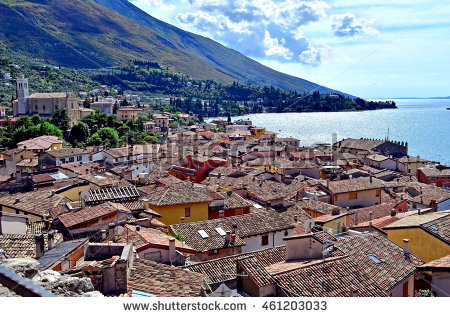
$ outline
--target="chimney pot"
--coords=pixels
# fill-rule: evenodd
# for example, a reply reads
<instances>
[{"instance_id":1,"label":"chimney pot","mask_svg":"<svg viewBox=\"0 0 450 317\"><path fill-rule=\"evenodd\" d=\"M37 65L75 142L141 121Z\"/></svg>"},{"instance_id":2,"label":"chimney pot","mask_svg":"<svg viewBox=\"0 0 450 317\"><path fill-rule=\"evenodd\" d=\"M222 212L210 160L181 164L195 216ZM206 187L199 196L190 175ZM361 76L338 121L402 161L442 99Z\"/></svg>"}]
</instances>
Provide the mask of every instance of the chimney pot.
<instances>
[{"instance_id":1,"label":"chimney pot","mask_svg":"<svg viewBox=\"0 0 450 317\"><path fill-rule=\"evenodd\" d=\"M185 223L185 218L184 217L180 217L180 223L183 224Z\"/></svg>"},{"instance_id":2,"label":"chimney pot","mask_svg":"<svg viewBox=\"0 0 450 317\"><path fill-rule=\"evenodd\" d=\"M226 237L225 238L226 242L230 242L231 240L231 231L227 230L229 231L226 231Z\"/></svg>"},{"instance_id":3,"label":"chimney pot","mask_svg":"<svg viewBox=\"0 0 450 317\"><path fill-rule=\"evenodd\" d=\"M140 225L137 225L136 227L136 231L140 231L141 228Z\"/></svg>"},{"instance_id":4,"label":"chimney pot","mask_svg":"<svg viewBox=\"0 0 450 317\"><path fill-rule=\"evenodd\" d=\"M109 240L112 241L114 240L114 234L115 236L114 232L115 224L113 223L109 223Z\"/></svg>"},{"instance_id":5,"label":"chimney pot","mask_svg":"<svg viewBox=\"0 0 450 317\"><path fill-rule=\"evenodd\" d=\"M48 237L48 250L49 250L53 249L54 245L54 232L52 229L50 232L49 230Z\"/></svg>"},{"instance_id":6,"label":"chimney pot","mask_svg":"<svg viewBox=\"0 0 450 317\"><path fill-rule=\"evenodd\" d=\"M42 234L40 235L35 236L36 255L36 260L44 255L45 244L44 243L44 237Z\"/></svg>"},{"instance_id":7,"label":"chimney pot","mask_svg":"<svg viewBox=\"0 0 450 317\"><path fill-rule=\"evenodd\" d=\"M106 231L107 230L103 229L101 231L102 240L105 241L107 237Z\"/></svg>"},{"instance_id":8,"label":"chimney pot","mask_svg":"<svg viewBox=\"0 0 450 317\"><path fill-rule=\"evenodd\" d=\"M407 256L409 255L409 239L403 239L403 251L406 257Z\"/></svg>"},{"instance_id":9,"label":"chimney pot","mask_svg":"<svg viewBox=\"0 0 450 317\"><path fill-rule=\"evenodd\" d=\"M176 249L175 244L176 242L174 237L169 237L169 259L170 261L174 261L176 258Z\"/></svg>"}]
</instances>

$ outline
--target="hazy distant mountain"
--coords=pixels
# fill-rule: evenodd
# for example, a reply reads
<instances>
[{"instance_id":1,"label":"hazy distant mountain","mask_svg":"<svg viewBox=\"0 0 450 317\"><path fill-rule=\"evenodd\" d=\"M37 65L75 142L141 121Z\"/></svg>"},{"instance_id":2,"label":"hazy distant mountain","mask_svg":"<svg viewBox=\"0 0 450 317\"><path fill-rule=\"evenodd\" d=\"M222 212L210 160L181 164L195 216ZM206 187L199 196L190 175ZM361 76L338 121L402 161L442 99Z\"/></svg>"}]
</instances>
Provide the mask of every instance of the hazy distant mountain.
<instances>
[{"instance_id":1,"label":"hazy distant mountain","mask_svg":"<svg viewBox=\"0 0 450 317\"><path fill-rule=\"evenodd\" d=\"M318 88L322 93L334 91L305 80L276 71L249 58L210 39L185 31L152 17L126 0L0 0L0 40L12 49L29 56L41 58L70 67L91 68L110 66L133 59L143 59L157 62L163 66L189 75L196 79L210 79L227 84L236 81L258 85L270 85L284 89L303 91L308 91Z\"/></svg>"}]
</instances>

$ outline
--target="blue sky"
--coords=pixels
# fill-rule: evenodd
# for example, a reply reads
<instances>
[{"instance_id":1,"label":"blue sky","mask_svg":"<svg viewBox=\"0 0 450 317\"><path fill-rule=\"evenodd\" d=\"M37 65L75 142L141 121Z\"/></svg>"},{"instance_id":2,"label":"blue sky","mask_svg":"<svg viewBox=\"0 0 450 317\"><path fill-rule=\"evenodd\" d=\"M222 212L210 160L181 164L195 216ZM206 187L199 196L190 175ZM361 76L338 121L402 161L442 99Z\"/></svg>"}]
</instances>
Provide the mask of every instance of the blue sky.
<instances>
[{"instance_id":1,"label":"blue sky","mask_svg":"<svg viewBox=\"0 0 450 317\"><path fill-rule=\"evenodd\" d=\"M420 1L380 0L281 0L131 0L135 5L157 18L186 30L209 37L258 61L277 70L364 98L425 97L450 95L450 0L424 0Z\"/></svg>"}]
</instances>

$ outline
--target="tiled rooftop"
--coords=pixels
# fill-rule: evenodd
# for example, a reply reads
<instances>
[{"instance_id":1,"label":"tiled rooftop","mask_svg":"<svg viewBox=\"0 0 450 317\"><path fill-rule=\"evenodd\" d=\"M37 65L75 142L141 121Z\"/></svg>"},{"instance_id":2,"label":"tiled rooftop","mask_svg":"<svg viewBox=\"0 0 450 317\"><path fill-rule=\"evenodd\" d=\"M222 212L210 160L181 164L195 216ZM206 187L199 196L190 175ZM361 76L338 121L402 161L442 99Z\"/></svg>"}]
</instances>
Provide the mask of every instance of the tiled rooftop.
<instances>
[{"instance_id":1,"label":"tiled rooftop","mask_svg":"<svg viewBox=\"0 0 450 317\"><path fill-rule=\"evenodd\" d=\"M419 267L421 271L425 271L428 269L431 271L444 271L449 272L450 270L450 254L448 255L430 262L424 264Z\"/></svg>"},{"instance_id":2,"label":"tiled rooftop","mask_svg":"<svg viewBox=\"0 0 450 317\"><path fill-rule=\"evenodd\" d=\"M360 177L360 178L344 180L337 181L333 181L329 182L329 188L332 193L336 194L367 190L378 189L383 187L384 182L373 177L371 182L370 177Z\"/></svg>"},{"instance_id":3,"label":"tiled rooftop","mask_svg":"<svg viewBox=\"0 0 450 317\"><path fill-rule=\"evenodd\" d=\"M68 229L98 219L111 215L115 214L120 211L127 212L128 210L120 204L107 202L96 206L87 206L79 210L73 211L59 215L59 219L64 226Z\"/></svg>"},{"instance_id":4,"label":"tiled rooftop","mask_svg":"<svg viewBox=\"0 0 450 317\"><path fill-rule=\"evenodd\" d=\"M265 210L259 212L246 214L235 216L204 221L186 223L184 224L172 225L171 227L174 232L181 232L184 240L188 245L199 251L218 249L225 247L225 236L220 235L215 228L221 227L224 231L233 231L233 225L237 225L236 230L236 235L235 246L244 245L242 238L277 231L285 230L294 228L294 216L297 216L298 221L302 222L310 218L303 210L287 211L280 214L274 211L269 211ZM198 232L199 230L203 230L208 234L209 238L202 238Z\"/></svg>"},{"instance_id":5,"label":"tiled rooftop","mask_svg":"<svg viewBox=\"0 0 450 317\"><path fill-rule=\"evenodd\" d=\"M62 158L71 156L75 156L88 154L93 153L91 149L71 148L63 148L56 150L46 151L46 153L55 158Z\"/></svg>"},{"instance_id":6,"label":"tiled rooftop","mask_svg":"<svg viewBox=\"0 0 450 317\"><path fill-rule=\"evenodd\" d=\"M149 205L158 206L166 206L182 204L209 202L213 200L203 191L198 189L191 184L181 183L183 184L177 184L170 187L143 187L139 189L144 192L144 196L148 201Z\"/></svg>"},{"instance_id":7,"label":"tiled rooftop","mask_svg":"<svg viewBox=\"0 0 450 317\"><path fill-rule=\"evenodd\" d=\"M258 251L229 256L186 266L186 268L192 271L205 275L207 283L212 284L235 279L237 271L237 259L251 256L255 256L259 261L263 261L269 263L283 261L285 258L285 246L281 246L279 247L266 249Z\"/></svg>"},{"instance_id":8,"label":"tiled rooftop","mask_svg":"<svg viewBox=\"0 0 450 317\"><path fill-rule=\"evenodd\" d=\"M138 250L142 247L149 245L156 245L169 246L169 236L162 232L156 229L142 227L137 230L135 225L134 226L128 224L124 226L124 230L122 234L117 242L120 243L122 242L125 243L133 242L133 246ZM195 251L187 245L175 239L175 245L177 249L184 249L182 250L187 251L191 250L193 252Z\"/></svg>"},{"instance_id":9,"label":"tiled rooftop","mask_svg":"<svg viewBox=\"0 0 450 317\"><path fill-rule=\"evenodd\" d=\"M17 144L18 148L25 148L25 147L30 150L46 150L50 148L52 144L62 144L63 142L64 141L57 139L59 138L55 136L45 135L47 136L42 136L20 142Z\"/></svg>"},{"instance_id":10,"label":"tiled rooftop","mask_svg":"<svg viewBox=\"0 0 450 317\"><path fill-rule=\"evenodd\" d=\"M335 258L329 258L324 261L322 260L314 261L310 263L306 263L301 267L295 270L285 273L281 273L273 276L280 288L285 292L287 296L298 297L352 297L354 291L358 291L358 296L365 297L384 297L388 294L375 283L374 284L369 273L365 272L361 264L351 256L343 256Z\"/></svg>"},{"instance_id":11,"label":"tiled rooftop","mask_svg":"<svg viewBox=\"0 0 450 317\"><path fill-rule=\"evenodd\" d=\"M41 189L35 191L13 194L14 195L4 194L0 198L0 205L7 206L11 208L21 210L33 214L41 216L49 216L52 209L65 209L65 204L71 200L63 196L56 194L52 194L50 190L46 189Z\"/></svg>"},{"instance_id":12,"label":"tiled rooftop","mask_svg":"<svg viewBox=\"0 0 450 317\"><path fill-rule=\"evenodd\" d=\"M394 288L399 283L415 271L416 267L423 264L424 262L411 254L406 258L401 247L386 238L380 234L361 234L339 238L335 244L335 246L347 255L352 255L353 259L357 261L365 274L371 278L377 285L387 292ZM368 257L372 255L381 261L380 265Z\"/></svg>"},{"instance_id":13,"label":"tiled rooftop","mask_svg":"<svg viewBox=\"0 0 450 317\"><path fill-rule=\"evenodd\" d=\"M128 280L128 293L130 296L133 290L144 292L160 297L198 297L202 295L202 289L204 286L204 276L198 273L188 271L175 267L157 263L149 260L137 259L135 261Z\"/></svg>"}]
</instances>

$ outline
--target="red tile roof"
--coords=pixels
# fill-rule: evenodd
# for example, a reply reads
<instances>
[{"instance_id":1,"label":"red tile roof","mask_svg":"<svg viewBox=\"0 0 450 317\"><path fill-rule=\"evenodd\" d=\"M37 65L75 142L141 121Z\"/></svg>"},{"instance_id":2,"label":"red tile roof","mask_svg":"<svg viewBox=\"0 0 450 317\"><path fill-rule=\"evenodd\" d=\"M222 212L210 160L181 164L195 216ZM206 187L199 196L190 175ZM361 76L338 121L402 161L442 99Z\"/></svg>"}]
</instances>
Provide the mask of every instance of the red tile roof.
<instances>
[{"instance_id":1,"label":"red tile roof","mask_svg":"<svg viewBox=\"0 0 450 317\"><path fill-rule=\"evenodd\" d=\"M131 296L133 290L144 292L160 297L198 297L202 296L204 285L205 285L204 276L198 273L184 270L180 268L158 263L152 261L140 259L136 259L130 273L128 281L128 294Z\"/></svg>"},{"instance_id":2,"label":"red tile roof","mask_svg":"<svg viewBox=\"0 0 450 317\"><path fill-rule=\"evenodd\" d=\"M64 226L69 229L75 226L85 223L111 215L115 214L120 211L127 211L127 209L121 205L108 202L97 206L88 206L76 211L72 211L64 214L59 215L59 219Z\"/></svg>"}]
</instances>

